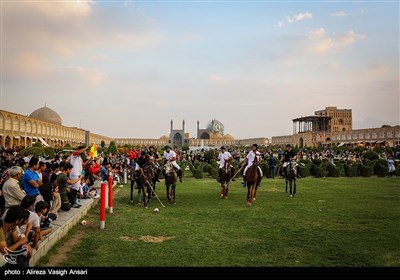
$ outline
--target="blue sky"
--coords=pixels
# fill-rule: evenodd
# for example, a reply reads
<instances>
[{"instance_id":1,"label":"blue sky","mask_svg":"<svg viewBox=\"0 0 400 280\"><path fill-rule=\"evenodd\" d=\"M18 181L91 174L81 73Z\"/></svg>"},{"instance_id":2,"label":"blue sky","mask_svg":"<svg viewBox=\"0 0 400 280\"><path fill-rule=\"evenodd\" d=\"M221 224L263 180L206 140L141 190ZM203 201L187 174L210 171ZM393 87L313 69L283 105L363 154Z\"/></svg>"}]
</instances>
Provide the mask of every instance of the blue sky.
<instances>
[{"instance_id":1,"label":"blue sky","mask_svg":"<svg viewBox=\"0 0 400 280\"><path fill-rule=\"evenodd\" d=\"M377 127L386 124L400 124L399 75L399 1L228 1L41 1L13 1L1 0L1 109L27 115L45 104L60 114L64 125L82 127L96 133L114 137L156 138L169 133L170 119L174 119L174 127L179 129L184 118L191 137L195 137L197 119L203 129L211 119L217 119L225 125L225 132L237 138L268 137L292 134L292 118L309 115L330 105L353 110L353 128Z\"/></svg>"}]
</instances>

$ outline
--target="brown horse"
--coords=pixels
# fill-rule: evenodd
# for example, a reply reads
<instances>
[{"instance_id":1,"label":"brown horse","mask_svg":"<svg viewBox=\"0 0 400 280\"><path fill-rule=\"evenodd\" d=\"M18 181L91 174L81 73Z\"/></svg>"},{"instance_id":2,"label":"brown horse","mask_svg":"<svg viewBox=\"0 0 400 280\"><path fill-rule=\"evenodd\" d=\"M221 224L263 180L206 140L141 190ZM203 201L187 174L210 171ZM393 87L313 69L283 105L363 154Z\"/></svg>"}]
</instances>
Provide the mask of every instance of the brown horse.
<instances>
[{"instance_id":1,"label":"brown horse","mask_svg":"<svg viewBox=\"0 0 400 280\"><path fill-rule=\"evenodd\" d=\"M142 192L144 206L146 209L148 203L151 198L152 190L153 186L152 185L153 178L155 173L153 164L147 160L146 164L140 170L140 175L139 182L140 182L139 186L138 195L139 195L139 197Z\"/></svg>"},{"instance_id":2,"label":"brown horse","mask_svg":"<svg viewBox=\"0 0 400 280\"><path fill-rule=\"evenodd\" d=\"M221 186L221 190L220 195L223 199L227 199L228 198L229 184L231 180L231 167L229 162L226 162L224 167L218 169L219 174L219 178Z\"/></svg>"},{"instance_id":3,"label":"brown horse","mask_svg":"<svg viewBox=\"0 0 400 280\"><path fill-rule=\"evenodd\" d=\"M176 196L175 194L177 179L178 178L177 173L174 167L170 161L167 161L167 162L164 167L164 173L166 189L167 199L169 201L173 200L172 201L175 205L176 203Z\"/></svg>"},{"instance_id":4,"label":"brown horse","mask_svg":"<svg viewBox=\"0 0 400 280\"><path fill-rule=\"evenodd\" d=\"M256 198L257 185L260 178L259 172L258 169L258 160L256 156L255 158L252 165L247 169L245 177L247 186L248 187L247 198L247 205L250 207L252 204L253 200L257 199Z\"/></svg>"}]
</instances>

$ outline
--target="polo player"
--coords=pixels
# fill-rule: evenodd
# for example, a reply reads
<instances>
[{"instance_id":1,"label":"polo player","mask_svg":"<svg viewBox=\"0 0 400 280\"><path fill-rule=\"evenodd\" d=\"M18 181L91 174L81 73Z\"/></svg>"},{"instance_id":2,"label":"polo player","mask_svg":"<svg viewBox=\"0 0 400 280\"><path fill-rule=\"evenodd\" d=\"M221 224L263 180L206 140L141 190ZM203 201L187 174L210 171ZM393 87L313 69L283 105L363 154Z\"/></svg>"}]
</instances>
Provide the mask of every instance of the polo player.
<instances>
[{"instance_id":1,"label":"polo player","mask_svg":"<svg viewBox=\"0 0 400 280\"><path fill-rule=\"evenodd\" d=\"M165 162L170 161L174 167L177 171L177 174L181 183L182 183L182 171L179 165L177 164L176 159L176 155L175 151L171 150L171 148L168 144L167 146L166 144L164 153L163 155Z\"/></svg>"},{"instance_id":2,"label":"polo player","mask_svg":"<svg viewBox=\"0 0 400 280\"><path fill-rule=\"evenodd\" d=\"M257 157L257 162L260 162L261 160L261 155L259 151L256 149L258 149L258 145L256 144L254 144L251 146L252 150L247 154L245 161L246 166L243 172L243 181L242 183L243 187L246 187L246 172L250 166L252 166L256 157ZM257 187L260 187L260 183L263 176L263 173L259 165L258 167L259 175L259 179L257 183Z\"/></svg>"}]
</instances>

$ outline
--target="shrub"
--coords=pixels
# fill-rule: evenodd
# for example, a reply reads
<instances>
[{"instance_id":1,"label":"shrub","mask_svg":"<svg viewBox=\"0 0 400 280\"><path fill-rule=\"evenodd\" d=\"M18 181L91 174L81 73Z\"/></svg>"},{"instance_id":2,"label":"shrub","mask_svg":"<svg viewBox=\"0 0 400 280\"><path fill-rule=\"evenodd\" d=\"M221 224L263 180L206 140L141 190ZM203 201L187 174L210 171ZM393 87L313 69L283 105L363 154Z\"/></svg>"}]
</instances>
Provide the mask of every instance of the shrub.
<instances>
[{"instance_id":1,"label":"shrub","mask_svg":"<svg viewBox=\"0 0 400 280\"><path fill-rule=\"evenodd\" d=\"M37 156L35 157L42 156L43 154L43 148L41 147L31 147L27 148L21 151L21 154L24 156L32 155Z\"/></svg>"},{"instance_id":2,"label":"shrub","mask_svg":"<svg viewBox=\"0 0 400 280\"><path fill-rule=\"evenodd\" d=\"M378 159L380 160L377 160L374 168L374 172L377 176L382 177L386 177L388 174L388 169L386 161L382 159Z\"/></svg>"},{"instance_id":3,"label":"shrub","mask_svg":"<svg viewBox=\"0 0 400 280\"><path fill-rule=\"evenodd\" d=\"M315 164L312 164L310 170L311 175L312 175L319 178L327 176L326 175L326 167L324 166L319 166Z\"/></svg>"},{"instance_id":4,"label":"shrub","mask_svg":"<svg viewBox=\"0 0 400 280\"><path fill-rule=\"evenodd\" d=\"M210 176L214 179L218 178L217 177L217 169L212 168L208 171L209 175Z\"/></svg>"},{"instance_id":5,"label":"shrub","mask_svg":"<svg viewBox=\"0 0 400 280\"><path fill-rule=\"evenodd\" d=\"M308 164L304 164L304 167L301 163L298 168L299 174L302 178L307 177L310 175L310 169L312 165L310 161Z\"/></svg>"},{"instance_id":6,"label":"shrub","mask_svg":"<svg viewBox=\"0 0 400 280\"><path fill-rule=\"evenodd\" d=\"M327 168L327 177L340 177L341 175L341 168L343 168L343 166L341 165L336 165L336 166L331 163L328 163Z\"/></svg>"},{"instance_id":7,"label":"shrub","mask_svg":"<svg viewBox=\"0 0 400 280\"><path fill-rule=\"evenodd\" d=\"M204 176L203 172L201 171L203 170L195 169L193 172L193 174L194 178L198 179L202 179Z\"/></svg>"},{"instance_id":8,"label":"shrub","mask_svg":"<svg viewBox=\"0 0 400 280\"><path fill-rule=\"evenodd\" d=\"M378 153L377 153L374 151L368 151L366 152L365 152L363 156L364 156L364 158L371 160L379 159L379 157Z\"/></svg>"},{"instance_id":9,"label":"shrub","mask_svg":"<svg viewBox=\"0 0 400 280\"><path fill-rule=\"evenodd\" d=\"M53 159L55 156L55 150L51 147L45 147L44 150L44 156L45 154L48 158Z\"/></svg>"},{"instance_id":10,"label":"shrub","mask_svg":"<svg viewBox=\"0 0 400 280\"><path fill-rule=\"evenodd\" d=\"M354 177L358 175L358 164L357 164L346 162L344 166L346 176L349 177Z\"/></svg>"},{"instance_id":11,"label":"shrub","mask_svg":"<svg viewBox=\"0 0 400 280\"><path fill-rule=\"evenodd\" d=\"M315 159L312 161L314 165L315 164L317 166L321 166L322 164L322 160L320 159Z\"/></svg>"},{"instance_id":12,"label":"shrub","mask_svg":"<svg viewBox=\"0 0 400 280\"><path fill-rule=\"evenodd\" d=\"M368 165L366 165L362 163L360 164L359 165L359 174L364 177L371 177L373 175L374 171L374 166Z\"/></svg>"}]
</instances>

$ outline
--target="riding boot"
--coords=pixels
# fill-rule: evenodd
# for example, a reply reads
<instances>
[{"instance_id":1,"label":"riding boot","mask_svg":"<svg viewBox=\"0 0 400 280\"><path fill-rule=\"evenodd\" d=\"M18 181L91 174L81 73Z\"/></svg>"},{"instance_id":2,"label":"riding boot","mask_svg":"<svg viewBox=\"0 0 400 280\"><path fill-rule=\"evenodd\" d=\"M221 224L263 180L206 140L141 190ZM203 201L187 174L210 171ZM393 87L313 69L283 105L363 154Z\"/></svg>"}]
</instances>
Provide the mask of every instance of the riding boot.
<instances>
[{"instance_id":1,"label":"riding boot","mask_svg":"<svg viewBox=\"0 0 400 280\"><path fill-rule=\"evenodd\" d=\"M235 170L232 166L231 169L231 179L232 177L231 181L236 181L234 177L235 173Z\"/></svg>"},{"instance_id":2,"label":"riding boot","mask_svg":"<svg viewBox=\"0 0 400 280\"><path fill-rule=\"evenodd\" d=\"M182 183L182 171L183 170L179 169L177 170L177 174L181 183Z\"/></svg>"},{"instance_id":3,"label":"riding boot","mask_svg":"<svg viewBox=\"0 0 400 280\"><path fill-rule=\"evenodd\" d=\"M156 174L156 182L160 182L159 177L160 173L160 169L157 169Z\"/></svg>"},{"instance_id":4,"label":"riding boot","mask_svg":"<svg viewBox=\"0 0 400 280\"><path fill-rule=\"evenodd\" d=\"M242 183L243 187L246 187L247 186L246 182L246 178L244 174L243 177L243 182Z\"/></svg>"}]
</instances>

